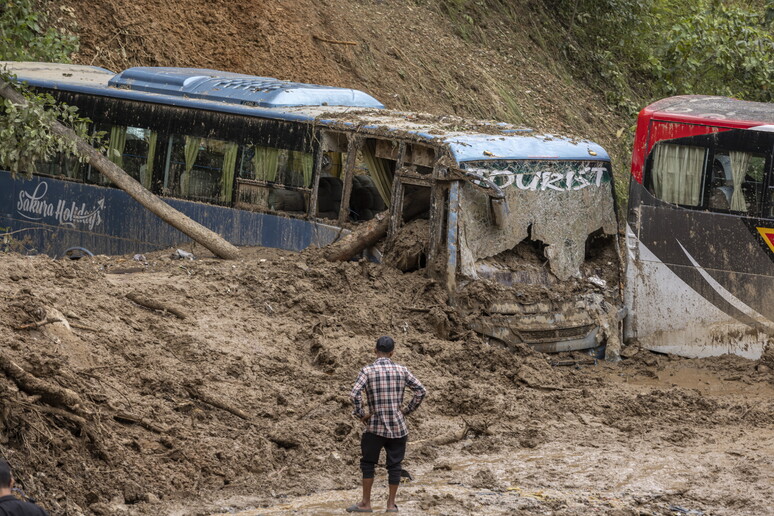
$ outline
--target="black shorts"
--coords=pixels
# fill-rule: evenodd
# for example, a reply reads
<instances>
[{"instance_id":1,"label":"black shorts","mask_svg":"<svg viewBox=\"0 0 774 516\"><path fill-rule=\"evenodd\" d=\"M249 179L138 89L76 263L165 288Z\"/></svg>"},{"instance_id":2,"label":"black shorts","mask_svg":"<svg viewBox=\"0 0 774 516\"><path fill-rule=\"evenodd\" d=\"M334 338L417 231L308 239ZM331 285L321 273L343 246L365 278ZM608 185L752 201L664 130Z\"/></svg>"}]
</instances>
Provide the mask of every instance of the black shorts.
<instances>
[{"instance_id":1,"label":"black shorts","mask_svg":"<svg viewBox=\"0 0 774 516\"><path fill-rule=\"evenodd\" d=\"M402 467L402 463L406 450L407 436L392 439L380 436L370 432L365 432L362 437L361 442L361 448L362 456L360 464L364 479L370 478L374 478L375 472L375 467L378 462L382 448L384 448L386 453L386 468L388 471L388 482L391 486L400 484L400 478Z\"/></svg>"}]
</instances>

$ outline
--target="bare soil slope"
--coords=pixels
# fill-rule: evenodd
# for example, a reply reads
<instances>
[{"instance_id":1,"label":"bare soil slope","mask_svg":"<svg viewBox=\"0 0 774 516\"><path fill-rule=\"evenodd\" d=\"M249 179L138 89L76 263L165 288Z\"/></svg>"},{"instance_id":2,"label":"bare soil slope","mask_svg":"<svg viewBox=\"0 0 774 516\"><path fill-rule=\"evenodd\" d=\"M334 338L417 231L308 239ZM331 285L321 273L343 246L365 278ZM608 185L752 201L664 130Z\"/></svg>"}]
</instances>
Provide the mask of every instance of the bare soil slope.
<instances>
[{"instance_id":1,"label":"bare soil slope","mask_svg":"<svg viewBox=\"0 0 774 516\"><path fill-rule=\"evenodd\" d=\"M391 108L501 120L597 140L615 152L618 147L617 131L632 123L613 116L599 93L586 84L573 81L547 42L550 32L560 31L542 11L539 4L497 1L479 9L476 19L454 11L455 2L403 0L285 0L278 2L183 0L168 2L153 0L102 0L96 9L94 2L83 0L49 0L48 7L61 26L73 26L81 41L81 49L74 58L77 63L97 65L118 71L131 66L175 66L212 68L305 82L359 88L374 95ZM626 175L628 155L622 151L617 167Z\"/></svg>"},{"instance_id":2,"label":"bare soil slope","mask_svg":"<svg viewBox=\"0 0 774 516\"><path fill-rule=\"evenodd\" d=\"M311 514L343 506L355 497L359 424L351 418L347 393L360 367L372 359L371 346L378 334L393 334L399 342L398 360L409 366L430 390L430 397L413 419L408 468L418 479L404 491L405 510L444 514L545 510L563 514L589 514L614 508L667 515L670 505L701 509L710 514L763 514L772 496L774 402L769 355L759 364L731 357L704 361L682 361L639 352L619 366L580 366L551 366L552 357L491 346L457 325L439 287L425 277L366 262L329 264L315 250L299 254L254 248L239 262L171 260L169 252L147 257L147 264L123 257L57 261L44 257L0 256L0 334L2 410L0 452L14 464L22 489L57 514L203 514L253 507L279 514L292 508ZM168 311L151 310L137 303L167 305ZM33 377L18 374L14 363ZM71 397L54 396L67 388Z\"/></svg>"}]
</instances>

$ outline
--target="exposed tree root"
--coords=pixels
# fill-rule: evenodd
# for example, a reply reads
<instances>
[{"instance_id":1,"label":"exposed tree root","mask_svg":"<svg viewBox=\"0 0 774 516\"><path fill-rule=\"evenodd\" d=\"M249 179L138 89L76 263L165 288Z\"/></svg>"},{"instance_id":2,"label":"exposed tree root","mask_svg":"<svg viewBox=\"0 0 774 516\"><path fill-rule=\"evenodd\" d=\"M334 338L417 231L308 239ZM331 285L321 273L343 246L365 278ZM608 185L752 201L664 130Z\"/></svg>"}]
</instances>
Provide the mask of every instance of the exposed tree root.
<instances>
[{"instance_id":1,"label":"exposed tree root","mask_svg":"<svg viewBox=\"0 0 774 516\"><path fill-rule=\"evenodd\" d=\"M155 433L162 434L168 432L168 429L154 424L144 418L123 411L119 411L112 416L117 422L125 424L135 424Z\"/></svg>"},{"instance_id":2,"label":"exposed tree root","mask_svg":"<svg viewBox=\"0 0 774 516\"><path fill-rule=\"evenodd\" d=\"M230 413L248 421L253 420L250 416L240 409L232 406L221 400L212 396L193 386L187 386L187 390L192 397L202 402Z\"/></svg>"},{"instance_id":3,"label":"exposed tree root","mask_svg":"<svg viewBox=\"0 0 774 516\"><path fill-rule=\"evenodd\" d=\"M25 324L15 327L16 330L35 329L39 328L45 325L60 322L65 322L64 320L56 318L50 319L47 318L40 321L37 321Z\"/></svg>"},{"instance_id":4,"label":"exposed tree root","mask_svg":"<svg viewBox=\"0 0 774 516\"><path fill-rule=\"evenodd\" d=\"M466 421L464 426L460 431L452 432L436 437L410 442L409 445L414 446L426 446L430 445L435 446L452 444L460 441L466 438L469 432L473 429L469 426Z\"/></svg>"},{"instance_id":5,"label":"exposed tree root","mask_svg":"<svg viewBox=\"0 0 774 516\"><path fill-rule=\"evenodd\" d=\"M178 308L171 306L143 295L136 292L132 292L127 294L126 293L126 298L141 306L152 309L171 313L181 320L188 318L187 314Z\"/></svg>"},{"instance_id":6,"label":"exposed tree root","mask_svg":"<svg viewBox=\"0 0 774 516\"><path fill-rule=\"evenodd\" d=\"M39 395L43 401L55 407L61 407L76 413L81 414L85 413L84 404L80 396L72 390L54 385L42 380L27 372L2 352L0 350L0 367L8 377L12 379L17 386L24 391L30 394Z\"/></svg>"}]
</instances>

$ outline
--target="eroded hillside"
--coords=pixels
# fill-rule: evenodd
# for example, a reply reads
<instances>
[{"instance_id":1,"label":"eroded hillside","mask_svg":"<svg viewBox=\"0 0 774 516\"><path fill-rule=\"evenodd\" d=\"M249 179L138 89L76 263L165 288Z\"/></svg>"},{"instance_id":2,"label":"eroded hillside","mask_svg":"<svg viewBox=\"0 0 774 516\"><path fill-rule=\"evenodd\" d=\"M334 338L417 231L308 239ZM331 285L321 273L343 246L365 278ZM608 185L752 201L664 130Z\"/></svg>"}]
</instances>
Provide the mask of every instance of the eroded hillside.
<instances>
[{"instance_id":1,"label":"eroded hillside","mask_svg":"<svg viewBox=\"0 0 774 516\"><path fill-rule=\"evenodd\" d=\"M277 2L182 0L176 2L104 0L95 10L93 2L80 0L51 0L49 8L63 27L73 23L82 45L74 61L119 70L132 66L174 66L211 68L298 81L359 88L374 95L391 108L451 114L513 122L544 130L591 138L606 146L615 157L620 177L626 177L628 151L618 132L632 122L616 116L607 108L597 86L574 81L547 41L550 33L560 31L542 11L539 3L491 2L491 7L480 8L478 20L453 11L454 2L409 0L285 0Z\"/></svg>"}]
</instances>

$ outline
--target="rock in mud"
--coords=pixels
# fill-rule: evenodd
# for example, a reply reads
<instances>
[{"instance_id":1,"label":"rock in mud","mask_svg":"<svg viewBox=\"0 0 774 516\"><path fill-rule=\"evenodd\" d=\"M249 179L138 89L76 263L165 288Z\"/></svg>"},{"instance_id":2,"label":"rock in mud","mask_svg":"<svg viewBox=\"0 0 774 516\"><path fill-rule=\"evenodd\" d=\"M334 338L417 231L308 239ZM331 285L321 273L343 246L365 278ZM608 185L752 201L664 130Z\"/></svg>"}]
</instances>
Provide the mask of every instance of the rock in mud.
<instances>
[{"instance_id":1,"label":"rock in mud","mask_svg":"<svg viewBox=\"0 0 774 516\"><path fill-rule=\"evenodd\" d=\"M471 481L471 486L475 488L482 489L497 490L502 487L498 479L490 468L482 468L476 472Z\"/></svg>"}]
</instances>

